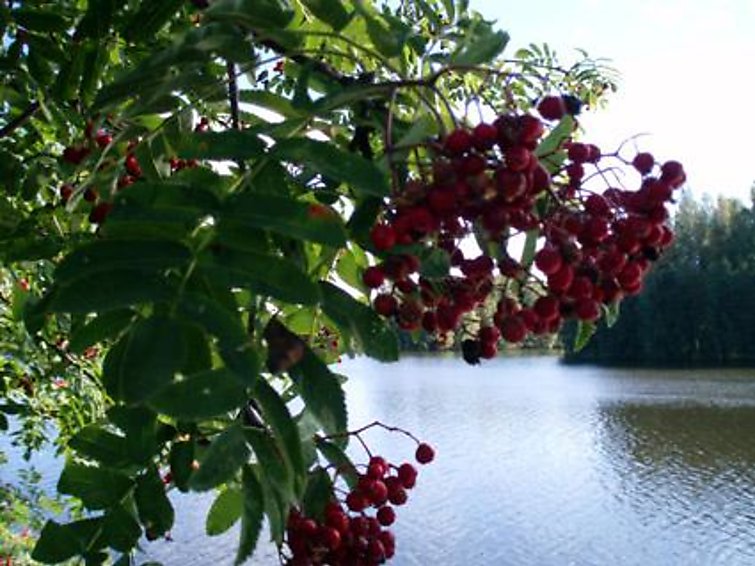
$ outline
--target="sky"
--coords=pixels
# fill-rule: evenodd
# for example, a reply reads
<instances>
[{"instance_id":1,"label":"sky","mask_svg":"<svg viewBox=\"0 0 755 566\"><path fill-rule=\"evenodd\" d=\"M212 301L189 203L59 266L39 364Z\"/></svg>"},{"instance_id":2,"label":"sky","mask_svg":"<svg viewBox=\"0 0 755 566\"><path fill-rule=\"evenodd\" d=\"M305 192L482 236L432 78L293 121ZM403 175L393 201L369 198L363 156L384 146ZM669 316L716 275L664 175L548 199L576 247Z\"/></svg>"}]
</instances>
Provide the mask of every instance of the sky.
<instances>
[{"instance_id":1,"label":"sky","mask_svg":"<svg viewBox=\"0 0 755 566\"><path fill-rule=\"evenodd\" d=\"M499 0L471 0L471 6L511 35L507 54L530 43L548 43L566 62L576 57L575 48L585 49L593 57L608 58L621 74L620 90L611 97L607 108L584 116L585 139L609 151L634 134L648 133L637 141L640 150L653 152L659 160L677 159L685 165L689 188L696 195L723 195L749 201L750 189L755 181L755 0L528 0L524 2L503 2Z\"/></svg>"}]
</instances>

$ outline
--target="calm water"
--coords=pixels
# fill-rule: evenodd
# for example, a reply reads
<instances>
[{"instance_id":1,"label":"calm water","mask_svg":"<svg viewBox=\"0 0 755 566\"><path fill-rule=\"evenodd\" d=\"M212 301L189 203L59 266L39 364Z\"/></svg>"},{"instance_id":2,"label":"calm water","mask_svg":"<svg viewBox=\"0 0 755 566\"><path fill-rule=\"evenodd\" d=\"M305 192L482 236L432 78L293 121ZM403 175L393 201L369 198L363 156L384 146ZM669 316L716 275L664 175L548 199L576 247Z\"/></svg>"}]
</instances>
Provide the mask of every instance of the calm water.
<instances>
[{"instance_id":1,"label":"calm water","mask_svg":"<svg viewBox=\"0 0 755 566\"><path fill-rule=\"evenodd\" d=\"M408 504L398 511L396 565L470 566L743 565L755 565L755 370L639 371L560 366L554 358L505 358L470 369L457 360L417 357L386 366L366 360L350 360L338 370L352 377L347 387L352 427L377 419L406 428L437 446L437 462L423 469ZM175 542L148 544L148 556L169 565L232 564L236 533L210 540L203 535L204 514L209 500L178 499L180 522L173 531ZM397 461L412 456L412 445L399 435L377 432L369 434L370 445ZM253 564L276 564L275 553L259 552Z\"/></svg>"}]
</instances>

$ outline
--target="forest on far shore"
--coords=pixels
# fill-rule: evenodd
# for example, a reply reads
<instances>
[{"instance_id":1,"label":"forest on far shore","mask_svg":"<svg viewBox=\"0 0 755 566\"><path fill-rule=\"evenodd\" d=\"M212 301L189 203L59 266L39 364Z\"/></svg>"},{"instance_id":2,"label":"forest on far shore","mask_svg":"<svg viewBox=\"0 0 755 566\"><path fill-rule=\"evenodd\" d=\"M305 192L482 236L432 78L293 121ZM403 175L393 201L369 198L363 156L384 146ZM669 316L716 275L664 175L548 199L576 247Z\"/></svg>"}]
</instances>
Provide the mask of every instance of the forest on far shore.
<instances>
[{"instance_id":1,"label":"forest on far shore","mask_svg":"<svg viewBox=\"0 0 755 566\"><path fill-rule=\"evenodd\" d=\"M575 353L569 346L573 341L574 328L569 326L562 333L562 341L567 346L564 356L566 362L637 366L755 366L755 185L748 204L729 198L695 200L686 192L681 198L674 215L675 243L649 274L642 293L622 302L620 319L609 330L602 321L596 333L581 351Z\"/></svg>"}]
</instances>

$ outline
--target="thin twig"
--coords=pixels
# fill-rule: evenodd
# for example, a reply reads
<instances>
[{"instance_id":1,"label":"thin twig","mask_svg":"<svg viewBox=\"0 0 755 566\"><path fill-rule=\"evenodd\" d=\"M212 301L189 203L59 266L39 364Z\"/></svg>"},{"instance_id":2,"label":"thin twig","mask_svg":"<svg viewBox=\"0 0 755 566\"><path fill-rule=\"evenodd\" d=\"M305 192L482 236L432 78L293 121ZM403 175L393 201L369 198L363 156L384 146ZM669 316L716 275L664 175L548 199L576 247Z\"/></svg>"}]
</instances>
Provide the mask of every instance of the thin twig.
<instances>
[{"instance_id":1,"label":"thin twig","mask_svg":"<svg viewBox=\"0 0 755 566\"><path fill-rule=\"evenodd\" d=\"M26 109L23 113L0 129L0 139L8 136L14 132L18 128L25 124L40 108L40 103L37 101L33 101Z\"/></svg>"}]
</instances>

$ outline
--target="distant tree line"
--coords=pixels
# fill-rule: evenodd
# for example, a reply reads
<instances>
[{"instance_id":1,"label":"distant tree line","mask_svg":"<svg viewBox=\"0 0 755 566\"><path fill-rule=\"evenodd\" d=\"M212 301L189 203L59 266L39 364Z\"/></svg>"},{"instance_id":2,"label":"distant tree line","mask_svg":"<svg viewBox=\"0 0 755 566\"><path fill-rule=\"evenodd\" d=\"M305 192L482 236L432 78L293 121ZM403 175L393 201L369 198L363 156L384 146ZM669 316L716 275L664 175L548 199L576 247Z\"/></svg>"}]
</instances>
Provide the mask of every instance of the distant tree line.
<instances>
[{"instance_id":1,"label":"distant tree line","mask_svg":"<svg viewBox=\"0 0 755 566\"><path fill-rule=\"evenodd\" d=\"M604 363L614 365L679 366L740 366L755 365L755 185L748 205L731 198L694 200L688 193L681 197L674 219L676 242L647 278L642 294L623 301L618 322L610 330L602 323L586 347L577 353L572 348L574 327L566 327L561 335L566 346L565 357L566 362Z\"/></svg>"}]
</instances>

